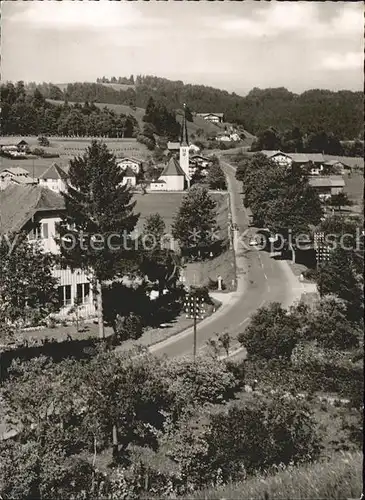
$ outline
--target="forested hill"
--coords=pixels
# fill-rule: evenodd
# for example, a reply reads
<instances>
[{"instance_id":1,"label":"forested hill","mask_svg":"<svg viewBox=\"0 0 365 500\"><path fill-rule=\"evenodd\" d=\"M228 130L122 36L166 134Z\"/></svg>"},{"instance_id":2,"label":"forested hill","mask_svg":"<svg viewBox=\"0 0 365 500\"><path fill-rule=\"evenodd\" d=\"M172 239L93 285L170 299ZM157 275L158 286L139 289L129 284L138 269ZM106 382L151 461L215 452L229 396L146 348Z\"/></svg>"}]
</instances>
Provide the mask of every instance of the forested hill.
<instances>
[{"instance_id":1,"label":"forested hill","mask_svg":"<svg viewBox=\"0 0 365 500\"><path fill-rule=\"evenodd\" d=\"M124 104L145 109L150 96L172 109L180 108L185 101L193 112L224 112L228 122L241 124L252 133L256 134L270 127L274 127L280 132L297 127L304 133L326 130L343 140L363 138L363 92L342 91L334 92L327 90L313 89L297 95L284 88L254 89L245 97L207 86L186 84L181 81L172 81L160 77L138 75L134 80L134 84L124 85L116 85L106 79L98 79L100 83L71 83L64 85L43 84L38 87L46 98L79 102L91 101L109 104Z\"/></svg>"}]
</instances>

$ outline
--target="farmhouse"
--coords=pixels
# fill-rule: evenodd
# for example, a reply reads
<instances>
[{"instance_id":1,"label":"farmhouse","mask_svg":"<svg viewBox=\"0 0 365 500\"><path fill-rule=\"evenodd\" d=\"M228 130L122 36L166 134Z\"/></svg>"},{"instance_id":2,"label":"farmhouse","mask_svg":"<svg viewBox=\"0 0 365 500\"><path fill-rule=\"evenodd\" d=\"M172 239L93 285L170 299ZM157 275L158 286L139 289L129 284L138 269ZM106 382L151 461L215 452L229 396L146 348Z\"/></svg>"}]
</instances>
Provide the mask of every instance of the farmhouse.
<instances>
[{"instance_id":1,"label":"farmhouse","mask_svg":"<svg viewBox=\"0 0 365 500\"><path fill-rule=\"evenodd\" d=\"M200 148L197 146L193 144L192 143L189 147L189 152L195 153L199 153L200 152Z\"/></svg>"},{"instance_id":2,"label":"farmhouse","mask_svg":"<svg viewBox=\"0 0 365 500\"><path fill-rule=\"evenodd\" d=\"M123 170L127 170L125 169L130 168L135 174L139 174L141 170L142 166L142 162L141 161L134 158L123 158L117 160L117 165Z\"/></svg>"},{"instance_id":3,"label":"farmhouse","mask_svg":"<svg viewBox=\"0 0 365 500\"><path fill-rule=\"evenodd\" d=\"M13 185L0 192L0 234L4 234L22 231L27 231L29 242L36 242L40 243L45 252L58 254L60 250L55 238L57 234L57 224L61 221L61 217L65 210L64 198L60 194L39 185L28 186L24 185ZM80 317L87 317L95 314L95 307L93 301L93 294L89 275L80 269L63 269L54 267L52 273L59 281L58 291L61 300L62 308L59 315L66 316L72 306L79 300L80 304Z\"/></svg>"},{"instance_id":4,"label":"farmhouse","mask_svg":"<svg viewBox=\"0 0 365 500\"><path fill-rule=\"evenodd\" d=\"M309 183L316 191L321 199L325 200L329 198L333 195L338 194L343 191L345 186L345 182L342 176L337 176L333 175L331 176L314 176L309 178Z\"/></svg>"},{"instance_id":5,"label":"farmhouse","mask_svg":"<svg viewBox=\"0 0 365 500\"><path fill-rule=\"evenodd\" d=\"M231 142L231 140L230 136L226 135L222 135L224 136L218 136L216 139L217 141L222 142Z\"/></svg>"},{"instance_id":6,"label":"farmhouse","mask_svg":"<svg viewBox=\"0 0 365 500\"><path fill-rule=\"evenodd\" d=\"M167 145L167 149L170 151L179 151L180 147L180 143L178 142L173 142L169 141Z\"/></svg>"},{"instance_id":7,"label":"farmhouse","mask_svg":"<svg viewBox=\"0 0 365 500\"><path fill-rule=\"evenodd\" d=\"M18 152L19 151L21 151L25 152L29 149L29 145L25 140L21 140L17 145Z\"/></svg>"},{"instance_id":8,"label":"farmhouse","mask_svg":"<svg viewBox=\"0 0 365 500\"><path fill-rule=\"evenodd\" d=\"M13 183L13 185L28 184L33 184L37 183L36 179L30 178L28 171L20 167L11 167L3 170L0 174L0 189L4 189Z\"/></svg>"},{"instance_id":9,"label":"farmhouse","mask_svg":"<svg viewBox=\"0 0 365 500\"><path fill-rule=\"evenodd\" d=\"M65 171L55 163L54 163L40 176L39 181L40 186L46 187L51 190L58 193L64 192L66 189L67 179L67 175Z\"/></svg>"},{"instance_id":10,"label":"farmhouse","mask_svg":"<svg viewBox=\"0 0 365 500\"><path fill-rule=\"evenodd\" d=\"M128 167L127 168L124 172L124 176L123 178L122 185L127 185L132 187L136 186L136 175L132 168Z\"/></svg>"},{"instance_id":11,"label":"farmhouse","mask_svg":"<svg viewBox=\"0 0 365 500\"><path fill-rule=\"evenodd\" d=\"M289 167L292 165L293 161L292 157L284 152L278 151L277 151L264 150L260 152L270 159L278 165L280 166Z\"/></svg>"},{"instance_id":12,"label":"farmhouse","mask_svg":"<svg viewBox=\"0 0 365 500\"><path fill-rule=\"evenodd\" d=\"M351 172L352 168L348 165L342 162L343 161L333 160L329 160L324 163L324 167L327 172L334 174L340 174L342 175L346 173Z\"/></svg>"},{"instance_id":13,"label":"farmhouse","mask_svg":"<svg viewBox=\"0 0 365 500\"><path fill-rule=\"evenodd\" d=\"M201 117L204 119L213 123L222 123L224 120L224 113L198 113L195 115Z\"/></svg>"}]
</instances>

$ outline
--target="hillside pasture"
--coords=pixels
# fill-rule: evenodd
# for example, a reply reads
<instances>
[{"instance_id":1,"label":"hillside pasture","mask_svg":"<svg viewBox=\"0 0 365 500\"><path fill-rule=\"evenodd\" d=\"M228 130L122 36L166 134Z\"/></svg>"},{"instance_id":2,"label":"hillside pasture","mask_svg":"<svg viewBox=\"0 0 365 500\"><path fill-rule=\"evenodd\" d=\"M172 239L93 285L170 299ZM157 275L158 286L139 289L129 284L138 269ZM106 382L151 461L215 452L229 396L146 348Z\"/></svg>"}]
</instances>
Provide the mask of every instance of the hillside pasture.
<instances>
[{"instance_id":1,"label":"hillside pasture","mask_svg":"<svg viewBox=\"0 0 365 500\"><path fill-rule=\"evenodd\" d=\"M215 124L208 121L201 117L195 116L193 118L193 122L187 122L188 134L197 136L198 129L202 129L205 138L211 135L223 132L225 126L230 126L230 123L223 123ZM131 115L136 119L141 130L143 130L144 123L143 118L145 114L145 109L137 107L136 110L127 105L119 104L98 103L94 103L98 108L102 109L106 107L118 114ZM256 137L245 130L246 139L242 142L244 146L250 146ZM63 101L47 99L48 102L57 105L62 105ZM181 124L183 118L182 113L177 113L176 119ZM107 85L120 85L118 84L104 84ZM73 101L68 104L75 104Z\"/></svg>"},{"instance_id":2,"label":"hillside pasture","mask_svg":"<svg viewBox=\"0 0 365 500\"><path fill-rule=\"evenodd\" d=\"M135 90L135 85L131 84L127 84L109 83L100 83L100 84L118 91L120 90L125 91L131 88ZM60 83L58 84L54 84L63 92L66 90L69 83Z\"/></svg>"}]
</instances>

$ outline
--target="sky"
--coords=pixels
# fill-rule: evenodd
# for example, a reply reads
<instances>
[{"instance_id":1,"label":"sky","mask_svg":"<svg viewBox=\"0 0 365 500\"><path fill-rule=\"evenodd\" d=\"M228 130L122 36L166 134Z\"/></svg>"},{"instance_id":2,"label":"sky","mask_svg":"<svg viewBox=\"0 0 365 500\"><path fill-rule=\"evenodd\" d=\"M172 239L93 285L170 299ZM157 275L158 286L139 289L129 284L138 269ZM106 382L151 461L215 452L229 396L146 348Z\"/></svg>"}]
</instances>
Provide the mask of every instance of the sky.
<instances>
[{"instance_id":1,"label":"sky","mask_svg":"<svg viewBox=\"0 0 365 500\"><path fill-rule=\"evenodd\" d=\"M86 1L54 1L2 2L1 79L61 83L80 81L96 81L97 77L125 76L140 74L148 74L191 83L207 85L244 95L253 88L284 87L298 93L311 88L363 90L363 60L364 20L362 2L294 2L174 1Z\"/></svg>"}]
</instances>

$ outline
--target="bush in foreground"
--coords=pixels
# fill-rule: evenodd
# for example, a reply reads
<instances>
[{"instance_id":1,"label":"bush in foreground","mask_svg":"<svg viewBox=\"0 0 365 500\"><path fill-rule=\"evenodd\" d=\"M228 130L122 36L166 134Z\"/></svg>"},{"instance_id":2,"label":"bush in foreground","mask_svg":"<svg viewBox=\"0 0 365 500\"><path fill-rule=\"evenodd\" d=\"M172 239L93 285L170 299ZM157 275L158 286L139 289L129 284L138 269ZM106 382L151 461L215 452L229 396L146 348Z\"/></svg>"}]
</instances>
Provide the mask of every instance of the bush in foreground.
<instances>
[{"instance_id":1,"label":"bush in foreground","mask_svg":"<svg viewBox=\"0 0 365 500\"><path fill-rule=\"evenodd\" d=\"M289 467L275 474L267 476L259 476L243 482L235 483L218 488L205 490L190 496L193 499L232 498L264 500L288 499L292 498L304 500L311 500L315 498L331 499L360 498L362 491L362 454L339 454L333 456L329 461Z\"/></svg>"}]
</instances>

